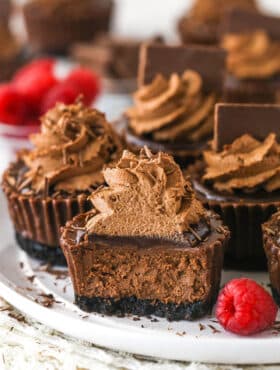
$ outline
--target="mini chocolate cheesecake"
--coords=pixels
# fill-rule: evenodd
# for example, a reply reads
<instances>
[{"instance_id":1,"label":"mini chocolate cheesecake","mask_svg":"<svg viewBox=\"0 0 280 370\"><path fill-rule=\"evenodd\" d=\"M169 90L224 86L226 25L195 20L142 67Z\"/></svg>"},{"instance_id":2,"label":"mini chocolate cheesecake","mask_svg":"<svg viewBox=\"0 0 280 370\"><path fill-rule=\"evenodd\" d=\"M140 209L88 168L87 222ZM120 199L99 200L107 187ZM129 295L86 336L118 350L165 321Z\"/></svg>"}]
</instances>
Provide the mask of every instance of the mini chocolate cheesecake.
<instances>
[{"instance_id":1,"label":"mini chocolate cheesecake","mask_svg":"<svg viewBox=\"0 0 280 370\"><path fill-rule=\"evenodd\" d=\"M14 227L18 244L31 256L49 263L61 265L65 264L64 256L59 246L60 229L65 223L76 215L91 209L91 203L88 198L92 191L104 183L102 172L103 166L117 160L122 150L122 143L107 121L102 113L87 107L78 102L76 104L70 105L59 104L42 117L41 132L30 137L35 149L19 151L17 162L12 163L4 173L2 187L7 198L9 211Z\"/></svg>"},{"instance_id":2,"label":"mini chocolate cheesecake","mask_svg":"<svg viewBox=\"0 0 280 370\"><path fill-rule=\"evenodd\" d=\"M76 42L90 40L99 33L109 31L110 23L114 5L112 0L28 0L23 6L23 13L27 30L29 42L34 51L39 52L66 53L72 44Z\"/></svg>"},{"instance_id":3,"label":"mini chocolate cheesecake","mask_svg":"<svg viewBox=\"0 0 280 370\"><path fill-rule=\"evenodd\" d=\"M240 8L252 11L257 11L257 5L255 0L195 0L193 5L189 11L178 21L178 29L182 42L186 44L192 44L217 45L219 41L220 31L220 25L225 13L232 8Z\"/></svg>"},{"instance_id":4,"label":"mini chocolate cheesecake","mask_svg":"<svg viewBox=\"0 0 280 370\"><path fill-rule=\"evenodd\" d=\"M267 262L268 270L270 278L272 293L276 302L280 307L280 216L279 211L273 215L267 222L262 225L263 237L263 244L265 253L267 258Z\"/></svg>"},{"instance_id":5,"label":"mini chocolate cheesecake","mask_svg":"<svg viewBox=\"0 0 280 370\"><path fill-rule=\"evenodd\" d=\"M224 19L222 30L221 46L228 52L227 61L227 75L225 76L224 93L224 101L238 103L278 103L280 94L280 18L276 17L265 16L260 14L238 10L232 10Z\"/></svg>"},{"instance_id":6,"label":"mini chocolate cheesecake","mask_svg":"<svg viewBox=\"0 0 280 370\"><path fill-rule=\"evenodd\" d=\"M125 112L117 126L123 128L126 139L131 148L136 151L145 145L149 147L153 152L164 151L174 156L179 163L184 165L200 155L212 134L213 130L214 104L218 101L222 86L223 70L225 59L225 53L217 48L189 47L181 46L179 47L147 44L142 47L140 55L139 82L139 88L133 95L134 105Z\"/></svg>"},{"instance_id":7,"label":"mini chocolate cheesecake","mask_svg":"<svg viewBox=\"0 0 280 370\"><path fill-rule=\"evenodd\" d=\"M138 156L126 151L115 167L105 169L104 174L107 186L94 192L91 197L94 210L76 217L65 226L61 239L61 245L67 261L75 293L75 302L82 310L112 315L132 313L141 316L152 314L172 320L193 320L210 312L218 294L225 244L230 234L217 215L204 209L201 204L195 197L189 182L185 180L179 167L169 155L162 153L154 155L146 147Z\"/></svg>"},{"instance_id":8,"label":"mini chocolate cheesecake","mask_svg":"<svg viewBox=\"0 0 280 370\"><path fill-rule=\"evenodd\" d=\"M198 198L206 207L218 213L231 231L231 237L225 257L225 266L231 268L249 270L265 269L266 265L262 242L261 226L280 205L280 132L279 127L280 105L254 105L218 104L216 108L216 116L214 138L211 149L204 152L204 159L198 161L185 172L192 177L192 182Z\"/></svg>"}]
</instances>

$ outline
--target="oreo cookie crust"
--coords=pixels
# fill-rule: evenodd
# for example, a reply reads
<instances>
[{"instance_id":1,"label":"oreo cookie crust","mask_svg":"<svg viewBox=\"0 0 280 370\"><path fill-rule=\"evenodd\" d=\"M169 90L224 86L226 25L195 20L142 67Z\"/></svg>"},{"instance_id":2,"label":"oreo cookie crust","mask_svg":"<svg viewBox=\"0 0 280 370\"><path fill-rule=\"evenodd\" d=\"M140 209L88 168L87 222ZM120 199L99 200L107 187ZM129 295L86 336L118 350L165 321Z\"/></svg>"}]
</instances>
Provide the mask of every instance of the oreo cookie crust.
<instances>
[{"instance_id":1,"label":"oreo cookie crust","mask_svg":"<svg viewBox=\"0 0 280 370\"><path fill-rule=\"evenodd\" d=\"M45 263L52 264L50 265L66 266L66 261L63 252L59 246L55 247L51 247L45 244L38 242L32 240L24 237L19 233L15 232L15 237L18 244L30 257L37 259Z\"/></svg>"},{"instance_id":2,"label":"oreo cookie crust","mask_svg":"<svg viewBox=\"0 0 280 370\"><path fill-rule=\"evenodd\" d=\"M211 312L212 307L217 298L218 290L210 301L199 301L191 303L184 303L180 304L170 303L164 303L158 300L155 301L147 299L139 299L135 296L127 297L118 300L110 298L96 297L91 298L77 295L75 295L75 302L83 311L90 312L97 312L102 314L119 316L123 316L127 314L130 314L138 316L145 316L154 315L158 317L165 318L170 321L189 320L194 320L206 315Z\"/></svg>"}]
</instances>

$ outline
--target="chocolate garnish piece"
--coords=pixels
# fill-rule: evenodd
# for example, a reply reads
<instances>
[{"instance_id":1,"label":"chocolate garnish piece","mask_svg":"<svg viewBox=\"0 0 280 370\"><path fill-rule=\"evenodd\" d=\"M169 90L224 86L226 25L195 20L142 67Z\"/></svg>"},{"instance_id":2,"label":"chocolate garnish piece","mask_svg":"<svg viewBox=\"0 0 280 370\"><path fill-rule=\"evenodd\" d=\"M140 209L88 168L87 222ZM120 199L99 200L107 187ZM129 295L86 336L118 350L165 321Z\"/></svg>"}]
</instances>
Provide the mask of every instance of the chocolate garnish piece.
<instances>
[{"instance_id":1,"label":"chocolate garnish piece","mask_svg":"<svg viewBox=\"0 0 280 370\"><path fill-rule=\"evenodd\" d=\"M254 137L258 140L264 140L269 133L275 133L277 140L280 140L280 105L275 105L269 104L265 105L259 104L234 104L218 103L215 108L214 137L214 149L218 151L222 150L224 145L231 144L236 139L244 134L248 134Z\"/></svg>"},{"instance_id":2,"label":"chocolate garnish piece","mask_svg":"<svg viewBox=\"0 0 280 370\"><path fill-rule=\"evenodd\" d=\"M280 18L271 16L263 15L259 13L241 10L235 8L228 12L224 18L223 22L221 26L221 34L230 33L241 33L252 32L258 30L263 30L267 32L272 39L276 40L280 40Z\"/></svg>"},{"instance_id":3,"label":"chocolate garnish piece","mask_svg":"<svg viewBox=\"0 0 280 370\"><path fill-rule=\"evenodd\" d=\"M203 86L206 91L221 91L223 82L225 63L226 52L219 48L213 47L191 46L170 46L154 44L143 44L140 50L140 56L138 76L138 81L139 85L147 84L151 82L157 74L161 74L166 77L168 77L173 73L182 74L186 69L191 69L199 73L203 80L204 84Z\"/></svg>"}]
</instances>

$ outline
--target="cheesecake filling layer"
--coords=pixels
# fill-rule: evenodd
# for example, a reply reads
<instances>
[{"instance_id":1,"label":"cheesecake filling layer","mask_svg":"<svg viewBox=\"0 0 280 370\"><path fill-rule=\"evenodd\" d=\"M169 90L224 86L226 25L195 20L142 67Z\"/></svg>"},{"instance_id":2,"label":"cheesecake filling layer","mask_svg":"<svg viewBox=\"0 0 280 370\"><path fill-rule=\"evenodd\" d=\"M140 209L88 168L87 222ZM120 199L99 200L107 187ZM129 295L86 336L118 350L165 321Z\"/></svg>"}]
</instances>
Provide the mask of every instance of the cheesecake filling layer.
<instances>
[{"instance_id":1,"label":"cheesecake filling layer","mask_svg":"<svg viewBox=\"0 0 280 370\"><path fill-rule=\"evenodd\" d=\"M206 164L205 173L203 177L203 181L212 185L214 189L220 192L230 194L236 191L250 192L253 193L262 190L268 192L272 192L280 189L280 146L276 139L276 134L270 133L264 141L259 141L247 134L244 135L237 139L230 145L225 145L223 151L219 152L212 150L204 152L204 159Z\"/></svg>"},{"instance_id":2,"label":"cheesecake filling layer","mask_svg":"<svg viewBox=\"0 0 280 370\"><path fill-rule=\"evenodd\" d=\"M280 73L280 43L276 41L271 40L265 31L260 30L246 34L229 34L223 37L222 46L228 51L227 66L228 71L234 76L240 79L268 79Z\"/></svg>"},{"instance_id":3,"label":"cheesecake filling layer","mask_svg":"<svg viewBox=\"0 0 280 370\"><path fill-rule=\"evenodd\" d=\"M173 73L168 80L161 75L156 76L152 83L141 87L134 95L134 106L127 110L126 115L128 117L131 130L138 136L149 135L156 141L181 141L194 142L203 139L211 134L213 127L213 111L216 100L215 93L204 93L203 88L203 82L200 76L196 71L188 70L181 76Z\"/></svg>"},{"instance_id":4,"label":"cheesecake filling layer","mask_svg":"<svg viewBox=\"0 0 280 370\"><path fill-rule=\"evenodd\" d=\"M21 191L27 188L32 190L36 193L48 192L51 187L55 191L73 192L86 190L93 186L98 186L104 183L104 178L102 172L103 166L118 160L122 147L120 140L109 124L106 120L104 115L96 110L86 107L81 103L77 103L72 105L57 104L55 108L49 111L42 119L41 132L37 134L31 135L31 141L34 145L34 149L27 151L22 151L19 156L22 163L23 173L19 176L20 180L16 185L17 190Z\"/></svg>"}]
</instances>

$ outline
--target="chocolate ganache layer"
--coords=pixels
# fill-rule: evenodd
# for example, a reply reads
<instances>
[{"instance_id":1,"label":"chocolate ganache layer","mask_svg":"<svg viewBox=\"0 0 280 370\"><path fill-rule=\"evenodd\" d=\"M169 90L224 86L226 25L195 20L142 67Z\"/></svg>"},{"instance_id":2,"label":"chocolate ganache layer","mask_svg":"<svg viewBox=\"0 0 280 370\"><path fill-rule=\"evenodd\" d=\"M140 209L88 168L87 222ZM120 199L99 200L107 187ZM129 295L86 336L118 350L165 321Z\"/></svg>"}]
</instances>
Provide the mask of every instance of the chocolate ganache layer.
<instances>
[{"instance_id":1,"label":"chocolate ganache layer","mask_svg":"<svg viewBox=\"0 0 280 370\"><path fill-rule=\"evenodd\" d=\"M82 309L108 313L123 313L148 314L153 313L173 319L192 319L208 312L214 302L218 291L223 258L224 244L228 237L228 232L216 215L205 210L195 196L189 182L185 180L180 169L171 157L163 153L152 155L146 148L138 157L131 153L125 151L121 159L115 167L104 169L104 176L108 186L97 190L90 196L95 210L78 216L66 225L62 234L61 243L68 265L76 296L76 301Z\"/></svg>"},{"instance_id":2,"label":"chocolate ganache layer","mask_svg":"<svg viewBox=\"0 0 280 370\"><path fill-rule=\"evenodd\" d=\"M16 162L11 164L4 174L3 179L3 189L8 199L9 211L15 227L19 244L33 256L37 257L41 254L43 261L48 254L46 248L59 248L60 228L69 220L78 214L89 210L93 207L88 199L89 194L105 182L102 172L103 167L117 160L122 150L122 144L119 138L105 119L104 115L97 111L86 107L80 102L72 105L59 104L42 118L41 132L31 136L31 140L34 145L33 149L20 151ZM62 254L58 250L49 253L49 263L56 259L50 256L54 254L58 256Z\"/></svg>"}]
</instances>

